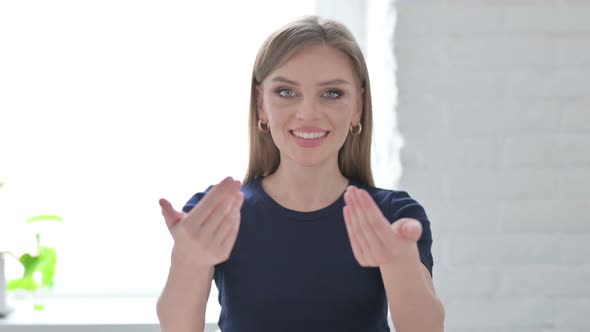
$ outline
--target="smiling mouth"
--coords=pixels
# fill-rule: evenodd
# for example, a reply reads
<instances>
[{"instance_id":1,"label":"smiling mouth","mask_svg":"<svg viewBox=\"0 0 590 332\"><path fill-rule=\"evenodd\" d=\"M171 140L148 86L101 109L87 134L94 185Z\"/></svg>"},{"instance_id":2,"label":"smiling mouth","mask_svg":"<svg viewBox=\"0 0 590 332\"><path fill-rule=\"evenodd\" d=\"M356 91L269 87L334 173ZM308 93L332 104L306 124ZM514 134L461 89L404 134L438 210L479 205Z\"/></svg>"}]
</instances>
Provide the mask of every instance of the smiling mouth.
<instances>
[{"instance_id":1,"label":"smiling mouth","mask_svg":"<svg viewBox=\"0 0 590 332\"><path fill-rule=\"evenodd\" d=\"M311 140L324 138L326 136L331 132L329 131L308 132L297 131L292 130L288 131L295 137L300 139Z\"/></svg>"}]
</instances>

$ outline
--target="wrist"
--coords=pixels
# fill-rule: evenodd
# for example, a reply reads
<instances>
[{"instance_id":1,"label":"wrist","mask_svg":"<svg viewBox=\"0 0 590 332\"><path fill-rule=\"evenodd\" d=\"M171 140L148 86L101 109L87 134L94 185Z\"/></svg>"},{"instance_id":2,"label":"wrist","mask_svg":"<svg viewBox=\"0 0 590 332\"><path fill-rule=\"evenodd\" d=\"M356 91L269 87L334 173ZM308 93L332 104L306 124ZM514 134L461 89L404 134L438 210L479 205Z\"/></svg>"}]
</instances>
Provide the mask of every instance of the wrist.
<instances>
[{"instance_id":1,"label":"wrist","mask_svg":"<svg viewBox=\"0 0 590 332\"><path fill-rule=\"evenodd\" d=\"M198 272L201 271L206 272L214 267L210 265L204 264L197 259L197 255L193 253L188 253L184 250L174 245L172 249L171 256L171 269L178 270L185 270Z\"/></svg>"},{"instance_id":2,"label":"wrist","mask_svg":"<svg viewBox=\"0 0 590 332\"><path fill-rule=\"evenodd\" d=\"M421 263L418 249L416 245L411 245L406 248L398 253L393 260L390 261L379 266L382 269L386 269L393 272L399 271L403 273L403 271L407 271L408 269L412 269L416 267L419 267Z\"/></svg>"}]
</instances>

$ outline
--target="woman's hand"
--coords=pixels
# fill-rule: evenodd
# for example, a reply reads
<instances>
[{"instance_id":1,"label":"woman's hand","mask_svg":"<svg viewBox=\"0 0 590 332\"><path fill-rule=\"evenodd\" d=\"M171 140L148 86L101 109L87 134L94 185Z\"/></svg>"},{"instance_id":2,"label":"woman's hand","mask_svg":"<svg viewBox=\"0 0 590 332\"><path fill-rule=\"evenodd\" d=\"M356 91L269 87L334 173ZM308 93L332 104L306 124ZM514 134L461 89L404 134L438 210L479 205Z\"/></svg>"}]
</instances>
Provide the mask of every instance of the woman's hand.
<instances>
[{"instance_id":1,"label":"woman's hand","mask_svg":"<svg viewBox=\"0 0 590 332\"><path fill-rule=\"evenodd\" d=\"M166 224L174 240L173 258L201 267L211 267L228 259L237 237L240 223L240 212L243 201L243 195L240 191L241 183L228 177L218 184L209 192L198 203L188 214L174 209L170 203L165 198L159 201Z\"/></svg>"},{"instance_id":2,"label":"woman's hand","mask_svg":"<svg viewBox=\"0 0 590 332\"><path fill-rule=\"evenodd\" d=\"M417 248L416 244L422 233L422 227L419 221L408 218L400 219L393 223L388 222L370 195L364 190L350 186L344 196L346 205L343 210L345 222L354 255L359 264L364 267L377 267L394 262L399 256L417 255Z\"/></svg>"}]
</instances>

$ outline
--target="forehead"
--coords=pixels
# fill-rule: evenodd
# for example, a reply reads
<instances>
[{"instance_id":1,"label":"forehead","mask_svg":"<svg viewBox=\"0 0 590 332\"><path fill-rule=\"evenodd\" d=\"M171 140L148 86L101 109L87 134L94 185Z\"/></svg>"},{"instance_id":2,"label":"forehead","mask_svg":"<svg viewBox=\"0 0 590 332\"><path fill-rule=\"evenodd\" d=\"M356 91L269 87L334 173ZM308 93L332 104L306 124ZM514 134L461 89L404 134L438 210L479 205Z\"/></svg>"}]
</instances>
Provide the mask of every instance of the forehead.
<instances>
[{"instance_id":1,"label":"forehead","mask_svg":"<svg viewBox=\"0 0 590 332\"><path fill-rule=\"evenodd\" d=\"M345 79L352 83L356 81L351 60L341 51L333 47L323 46L312 46L304 48L297 51L280 66L267 77L268 81L277 76L283 76L293 80L304 84L335 79Z\"/></svg>"}]
</instances>

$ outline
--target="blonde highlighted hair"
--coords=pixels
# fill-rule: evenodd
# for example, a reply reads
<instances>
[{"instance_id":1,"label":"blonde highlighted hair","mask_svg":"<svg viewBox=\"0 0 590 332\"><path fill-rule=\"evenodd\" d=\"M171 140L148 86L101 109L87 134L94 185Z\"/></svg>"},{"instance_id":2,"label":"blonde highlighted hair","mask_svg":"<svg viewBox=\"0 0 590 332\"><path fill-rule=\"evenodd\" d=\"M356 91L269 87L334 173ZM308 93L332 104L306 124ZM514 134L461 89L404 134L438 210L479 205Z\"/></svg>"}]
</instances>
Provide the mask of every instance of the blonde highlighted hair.
<instances>
[{"instance_id":1,"label":"blonde highlighted hair","mask_svg":"<svg viewBox=\"0 0 590 332\"><path fill-rule=\"evenodd\" d=\"M259 177L270 175L276 171L280 163L280 154L270 135L262 132L258 129L257 94L257 86L277 68L286 61L297 51L305 47L323 45L335 48L347 56L350 60L363 92L363 109L361 118L362 132L355 136L349 134L339 152L338 159L339 169L346 178L368 185L374 186L370 162L371 156L372 114L371 93L367 67L361 50L353 36L346 26L339 22L317 16L305 16L284 26L270 35L262 45L257 55L252 74L249 125L249 138L250 148L249 165L243 183L248 183Z\"/></svg>"}]
</instances>

